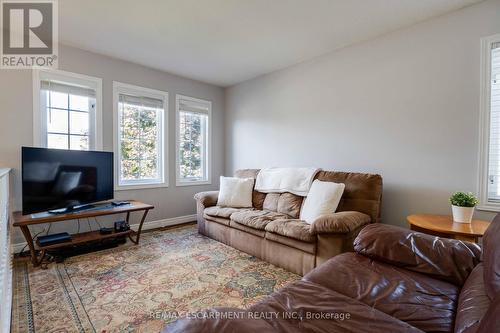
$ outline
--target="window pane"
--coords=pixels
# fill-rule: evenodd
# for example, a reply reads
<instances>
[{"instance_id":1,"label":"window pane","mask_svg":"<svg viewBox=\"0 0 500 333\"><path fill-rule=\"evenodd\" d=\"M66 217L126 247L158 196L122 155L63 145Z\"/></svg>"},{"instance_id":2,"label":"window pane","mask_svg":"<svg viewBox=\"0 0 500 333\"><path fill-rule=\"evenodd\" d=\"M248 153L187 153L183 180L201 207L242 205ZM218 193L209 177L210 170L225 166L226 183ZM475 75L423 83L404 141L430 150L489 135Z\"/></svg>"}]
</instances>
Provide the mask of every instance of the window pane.
<instances>
[{"instance_id":1,"label":"window pane","mask_svg":"<svg viewBox=\"0 0 500 333\"><path fill-rule=\"evenodd\" d=\"M140 179L140 161L138 160L126 160L122 159L121 164L121 180L124 181L136 180Z\"/></svg>"},{"instance_id":2,"label":"window pane","mask_svg":"<svg viewBox=\"0 0 500 333\"><path fill-rule=\"evenodd\" d=\"M159 178L159 176L157 172L157 162L156 158L154 158L150 160L144 160L142 161L141 172L140 177L143 179L155 179Z\"/></svg>"},{"instance_id":3,"label":"window pane","mask_svg":"<svg viewBox=\"0 0 500 333\"><path fill-rule=\"evenodd\" d=\"M120 121L119 127L121 144L120 149L121 158L120 165L120 184L131 184L139 182L143 180L157 183L162 180L162 165L158 162L162 160L161 142L159 140L161 127L159 122L162 118L163 110L124 103L119 103Z\"/></svg>"},{"instance_id":4,"label":"window pane","mask_svg":"<svg viewBox=\"0 0 500 333\"><path fill-rule=\"evenodd\" d=\"M50 91L50 103L49 107L67 109L68 107L68 94Z\"/></svg>"},{"instance_id":5,"label":"window pane","mask_svg":"<svg viewBox=\"0 0 500 333\"><path fill-rule=\"evenodd\" d=\"M141 150L140 139L130 139L122 138L121 143L121 178L124 180L129 180L140 179L140 160L141 156L140 152Z\"/></svg>"},{"instance_id":6,"label":"window pane","mask_svg":"<svg viewBox=\"0 0 500 333\"><path fill-rule=\"evenodd\" d=\"M491 71L490 120L490 131L489 154L488 195L488 199L500 201L500 48L496 48L491 51Z\"/></svg>"},{"instance_id":7,"label":"window pane","mask_svg":"<svg viewBox=\"0 0 500 333\"><path fill-rule=\"evenodd\" d=\"M89 98L87 97L75 95L70 95L69 102L70 103L69 108L72 110L89 111Z\"/></svg>"},{"instance_id":8,"label":"window pane","mask_svg":"<svg viewBox=\"0 0 500 333\"><path fill-rule=\"evenodd\" d=\"M205 168L206 156L206 146L207 124L208 116L202 114L186 112L181 111L179 115L180 119L179 138L179 162L180 160L179 170L181 179L194 181L195 180L202 180L206 179L206 172Z\"/></svg>"},{"instance_id":9,"label":"window pane","mask_svg":"<svg viewBox=\"0 0 500 333\"><path fill-rule=\"evenodd\" d=\"M48 134L47 137L47 147L50 148L64 149L68 149L68 137L67 135L53 134Z\"/></svg>"},{"instance_id":10,"label":"window pane","mask_svg":"<svg viewBox=\"0 0 500 333\"><path fill-rule=\"evenodd\" d=\"M71 135L70 138L70 149L73 150L88 150L89 148L89 137L87 136L79 136Z\"/></svg>"},{"instance_id":11,"label":"window pane","mask_svg":"<svg viewBox=\"0 0 500 333\"><path fill-rule=\"evenodd\" d=\"M70 114L70 133L72 134L76 134L89 135L89 114L84 112L77 112L71 111Z\"/></svg>"},{"instance_id":12,"label":"window pane","mask_svg":"<svg viewBox=\"0 0 500 333\"><path fill-rule=\"evenodd\" d=\"M69 132L68 131L68 115L67 111L63 110L55 109L50 109L49 107L47 117L47 132L65 133Z\"/></svg>"},{"instance_id":13,"label":"window pane","mask_svg":"<svg viewBox=\"0 0 500 333\"><path fill-rule=\"evenodd\" d=\"M80 80L76 77L68 77L66 81L64 73L53 74L49 72L40 72L40 118L44 122L35 126L39 126L39 136L36 140L40 140L42 144L46 143L48 147L52 147L68 149L95 149L94 144L100 143L100 133L95 130L96 122L102 120L97 118L95 113L101 110L96 110L97 99L100 95L98 91L93 87L94 83L89 84L89 80L85 79ZM95 84L98 85L98 80L95 80Z\"/></svg>"}]
</instances>

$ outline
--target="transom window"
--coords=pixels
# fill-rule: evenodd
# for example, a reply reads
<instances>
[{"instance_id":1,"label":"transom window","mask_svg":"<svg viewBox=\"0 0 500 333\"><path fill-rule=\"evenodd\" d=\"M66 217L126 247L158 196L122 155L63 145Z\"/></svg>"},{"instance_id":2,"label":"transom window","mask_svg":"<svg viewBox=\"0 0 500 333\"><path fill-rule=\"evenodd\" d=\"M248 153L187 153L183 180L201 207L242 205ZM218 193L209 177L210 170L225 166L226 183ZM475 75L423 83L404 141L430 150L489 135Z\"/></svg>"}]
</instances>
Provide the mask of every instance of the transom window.
<instances>
[{"instance_id":1,"label":"transom window","mask_svg":"<svg viewBox=\"0 0 500 333\"><path fill-rule=\"evenodd\" d=\"M35 129L35 145L49 148L79 150L93 150L101 148L101 140L97 128L100 111L100 80L77 74L59 71L39 71L35 76L35 86L39 93L38 101L34 99L35 109L34 113Z\"/></svg>"},{"instance_id":2,"label":"transom window","mask_svg":"<svg viewBox=\"0 0 500 333\"><path fill-rule=\"evenodd\" d=\"M117 167L118 171L117 176L118 187L124 188L135 187L166 186L166 175L164 131L165 111L168 104L168 93L115 82L114 87L115 93L116 117Z\"/></svg>"},{"instance_id":3,"label":"transom window","mask_svg":"<svg viewBox=\"0 0 500 333\"><path fill-rule=\"evenodd\" d=\"M177 117L176 164L177 186L205 184L210 183L210 144L211 102L186 96L176 95Z\"/></svg>"}]
</instances>

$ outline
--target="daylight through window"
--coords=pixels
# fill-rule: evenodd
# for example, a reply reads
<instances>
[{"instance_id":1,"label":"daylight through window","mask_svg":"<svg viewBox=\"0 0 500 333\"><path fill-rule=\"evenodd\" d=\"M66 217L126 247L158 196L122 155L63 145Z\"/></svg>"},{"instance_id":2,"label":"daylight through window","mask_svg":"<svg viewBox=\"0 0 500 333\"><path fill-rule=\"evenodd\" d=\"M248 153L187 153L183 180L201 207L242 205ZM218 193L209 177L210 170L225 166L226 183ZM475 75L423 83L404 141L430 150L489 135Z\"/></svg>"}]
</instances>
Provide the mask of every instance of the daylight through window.
<instances>
[{"instance_id":1,"label":"daylight through window","mask_svg":"<svg viewBox=\"0 0 500 333\"><path fill-rule=\"evenodd\" d=\"M177 95L177 118L178 122L177 135L177 185L184 185L206 183L210 181L209 161L210 139L210 128L211 102L184 96Z\"/></svg>"},{"instance_id":2,"label":"daylight through window","mask_svg":"<svg viewBox=\"0 0 500 333\"><path fill-rule=\"evenodd\" d=\"M51 148L79 150L88 150L94 148L92 137L92 120L95 113L96 105L95 90L90 88L80 87L49 81L41 81L41 105L43 116L46 125L44 133L44 141L46 147Z\"/></svg>"},{"instance_id":3,"label":"daylight through window","mask_svg":"<svg viewBox=\"0 0 500 333\"><path fill-rule=\"evenodd\" d=\"M118 134L118 186L136 185L163 184L165 179L164 162L164 115L167 98L162 96L154 97L150 93L133 90L126 92L123 86L118 93Z\"/></svg>"}]
</instances>

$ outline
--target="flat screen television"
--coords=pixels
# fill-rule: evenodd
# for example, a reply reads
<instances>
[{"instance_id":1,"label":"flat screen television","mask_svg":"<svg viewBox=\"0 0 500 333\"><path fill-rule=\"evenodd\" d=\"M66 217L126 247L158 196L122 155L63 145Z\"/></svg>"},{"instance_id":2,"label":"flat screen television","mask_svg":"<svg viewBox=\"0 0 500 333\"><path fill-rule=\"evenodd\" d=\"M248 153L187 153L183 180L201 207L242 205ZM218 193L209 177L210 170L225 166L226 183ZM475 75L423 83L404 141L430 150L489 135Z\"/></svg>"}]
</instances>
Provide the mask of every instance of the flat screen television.
<instances>
[{"instance_id":1,"label":"flat screen television","mask_svg":"<svg viewBox=\"0 0 500 333\"><path fill-rule=\"evenodd\" d=\"M48 211L52 213L63 213L84 208L91 203L113 199L113 153L97 151L78 151L42 148L22 147L22 209L24 215L39 212Z\"/></svg>"}]
</instances>

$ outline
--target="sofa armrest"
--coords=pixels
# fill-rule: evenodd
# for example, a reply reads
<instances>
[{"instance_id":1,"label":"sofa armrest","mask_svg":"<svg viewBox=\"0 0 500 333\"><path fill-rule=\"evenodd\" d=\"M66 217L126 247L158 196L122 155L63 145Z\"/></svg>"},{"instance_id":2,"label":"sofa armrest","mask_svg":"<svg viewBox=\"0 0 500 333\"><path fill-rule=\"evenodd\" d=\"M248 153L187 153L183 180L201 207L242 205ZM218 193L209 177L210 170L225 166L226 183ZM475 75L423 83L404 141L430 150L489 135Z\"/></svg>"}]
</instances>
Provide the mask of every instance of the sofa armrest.
<instances>
[{"instance_id":1,"label":"sofa armrest","mask_svg":"<svg viewBox=\"0 0 500 333\"><path fill-rule=\"evenodd\" d=\"M311 233L314 234L337 233L350 233L364 225L369 224L371 220L370 216L366 214L360 212L354 211L345 211L343 212L338 212L336 213L323 215L316 219L311 226Z\"/></svg>"},{"instance_id":2,"label":"sofa armrest","mask_svg":"<svg viewBox=\"0 0 500 333\"><path fill-rule=\"evenodd\" d=\"M371 224L362 229L354 241L354 250L362 255L403 268L432 276L437 279L447 281L459 286L463 285L469 274L480 261L481 249L477 244L433 236L390 225L378 224Z\"/></svg>"},{"instance_id":3,"label":"sofa armrest","mask_svg":"<svg viewBox=\"0 0 500 333\"><path fill-rule=\"evenodd\" d=\"M200 192L195 194L194 199L204 206L205 207L209 207L214 206L217 204L219 191L208 191L204 192Z\"/></svg>"}]
</instances>

